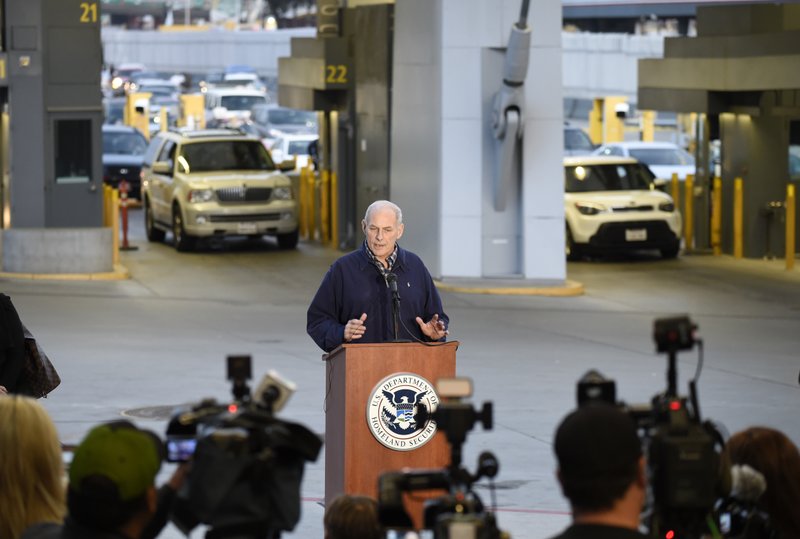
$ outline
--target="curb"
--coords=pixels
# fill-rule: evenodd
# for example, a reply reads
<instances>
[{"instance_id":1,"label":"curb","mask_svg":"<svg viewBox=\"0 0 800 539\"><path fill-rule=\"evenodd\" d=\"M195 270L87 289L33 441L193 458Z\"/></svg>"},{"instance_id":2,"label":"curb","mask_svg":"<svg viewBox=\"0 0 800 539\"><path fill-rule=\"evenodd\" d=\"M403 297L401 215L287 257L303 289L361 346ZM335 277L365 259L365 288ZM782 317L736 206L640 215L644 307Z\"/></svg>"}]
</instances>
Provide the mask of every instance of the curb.
<instances>
[{"instance_id":1,"label":"curb","mask_svg":"<svg viewBox=\"0 0 800 539\"><path fill-rule=\"evenodd\" d=\"M130 278L130 272L126 267L120 264L115 264L113 272L87 273L73 273L57 274L35 273L20 273L0 272L0 278L8 279L31 280L47 280L70 281L102 281L125 280Z\"/></svg>"},{"instance_id":2,"label":"curb","mask_svg":"<svg viewBox=\"0 0 800 539\"><path fill-rule=\"evenodd\" d=\"M450 284L436 280L434 282L437 288L444 291L461 293L495 295L530 295L556 297L573 297L583 295L585 292L584 284L567 279L562 286L485 286L486 280L480 280L480 284L473 285L463 284Z\"/></svg>"}]
</instances>

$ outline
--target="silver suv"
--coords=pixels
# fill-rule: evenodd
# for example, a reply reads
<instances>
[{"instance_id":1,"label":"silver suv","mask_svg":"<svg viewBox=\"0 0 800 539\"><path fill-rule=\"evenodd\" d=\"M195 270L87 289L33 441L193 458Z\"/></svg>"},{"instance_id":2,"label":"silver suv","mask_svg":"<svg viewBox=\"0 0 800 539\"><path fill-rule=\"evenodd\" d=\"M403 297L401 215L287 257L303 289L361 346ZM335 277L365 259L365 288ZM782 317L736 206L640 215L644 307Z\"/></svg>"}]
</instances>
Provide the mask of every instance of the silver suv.
<instances>
[{"instance_id":1,"label":"silver suv","mask_svg":"<svg viewBox=\"0 0 800 539\"><path fill-rule=\"evenodd\" d=\"M236 130L214 130L178 131L161 132L153 138L145 155L142 167L142 199L147 237L151 241L163 241L166 231L172 231L175 248L181 252L191 249L198 238L206 237L275 235L280 248L294 248L298 241L297 205L290 179L278 169L260 140Z\"/></svg>"}]
</instances>

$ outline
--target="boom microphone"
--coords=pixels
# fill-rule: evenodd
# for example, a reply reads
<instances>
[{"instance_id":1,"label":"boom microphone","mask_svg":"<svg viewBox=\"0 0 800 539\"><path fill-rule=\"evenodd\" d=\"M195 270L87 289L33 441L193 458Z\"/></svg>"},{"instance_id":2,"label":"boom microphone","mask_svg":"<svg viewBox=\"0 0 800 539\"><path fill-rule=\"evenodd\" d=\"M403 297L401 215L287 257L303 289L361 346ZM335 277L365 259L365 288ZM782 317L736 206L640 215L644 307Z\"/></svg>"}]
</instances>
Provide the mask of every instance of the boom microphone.
<instances>
[{"instance_id":1,"label":"boom microphone","mask_svg":"<svg viewBox=\"0 0 800 539\"><path fill-rule=\"evenodd\" d=\"M731 467L731 496L741 501L756 501L765 491L767 487L767 483L763 474L746 464L736 464Z\"/></svg>"}]
</instances>

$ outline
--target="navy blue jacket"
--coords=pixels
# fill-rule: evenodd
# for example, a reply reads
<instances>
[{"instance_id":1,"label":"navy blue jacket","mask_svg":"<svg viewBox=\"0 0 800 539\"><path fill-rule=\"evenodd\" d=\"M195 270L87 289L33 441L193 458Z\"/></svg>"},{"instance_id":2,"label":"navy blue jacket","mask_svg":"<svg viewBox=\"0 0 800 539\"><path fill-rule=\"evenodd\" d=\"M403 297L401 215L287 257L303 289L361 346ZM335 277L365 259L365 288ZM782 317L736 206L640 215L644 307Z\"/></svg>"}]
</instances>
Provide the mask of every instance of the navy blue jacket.
<instances>
[{"instance_id":1,"label":"navy blue jacket","mask_svg":"<svg viewBox=\"0 0 800 539\"><path fill-rule=\"evenodd\" d=\"M307 317L307 332L322 349L329 353L343 342L344 327L349 320L361 318L362 313L368 314L365 322L366 332L352 343L373 343L388 342L394 339L392 312L392 294L384 278L369 258L363 245L358 249L342 257L332 264L325 276L308 310ZM397 275L398 290L400 297L400 322L399 339L430 341L421 331L415 319L418 315L426 323L436 314L449 328L449 319L443 310L441 299L429 273L418 256L398 246L398 257L391 271Z\"/></svg>"}]
</instances>

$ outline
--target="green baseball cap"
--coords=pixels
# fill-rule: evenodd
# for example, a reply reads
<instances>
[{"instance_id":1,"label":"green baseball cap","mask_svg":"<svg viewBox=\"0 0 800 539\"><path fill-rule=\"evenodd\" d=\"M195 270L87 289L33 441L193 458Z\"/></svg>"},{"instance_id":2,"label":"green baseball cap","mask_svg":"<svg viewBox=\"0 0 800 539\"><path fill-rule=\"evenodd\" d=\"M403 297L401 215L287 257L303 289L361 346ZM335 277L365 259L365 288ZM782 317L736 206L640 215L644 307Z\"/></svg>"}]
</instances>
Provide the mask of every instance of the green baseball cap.
<instances>
[{"instance_id":1,"label":"green baseball cap","mask_svg":"<svg viewBox=\"0 0 800 539\"><path fill-rule=\"evenodd\" d=\"M164 455L163 445L157 435L150 431L140 429L128 421L117 421L93 427L76 449L69 470L70 489L80 494L84 494L84 480L91 477L99 476L107 478L115 485L121 500L130 501L144 494L149 486L153 486Z\"/></svg>"}]
</instances>

